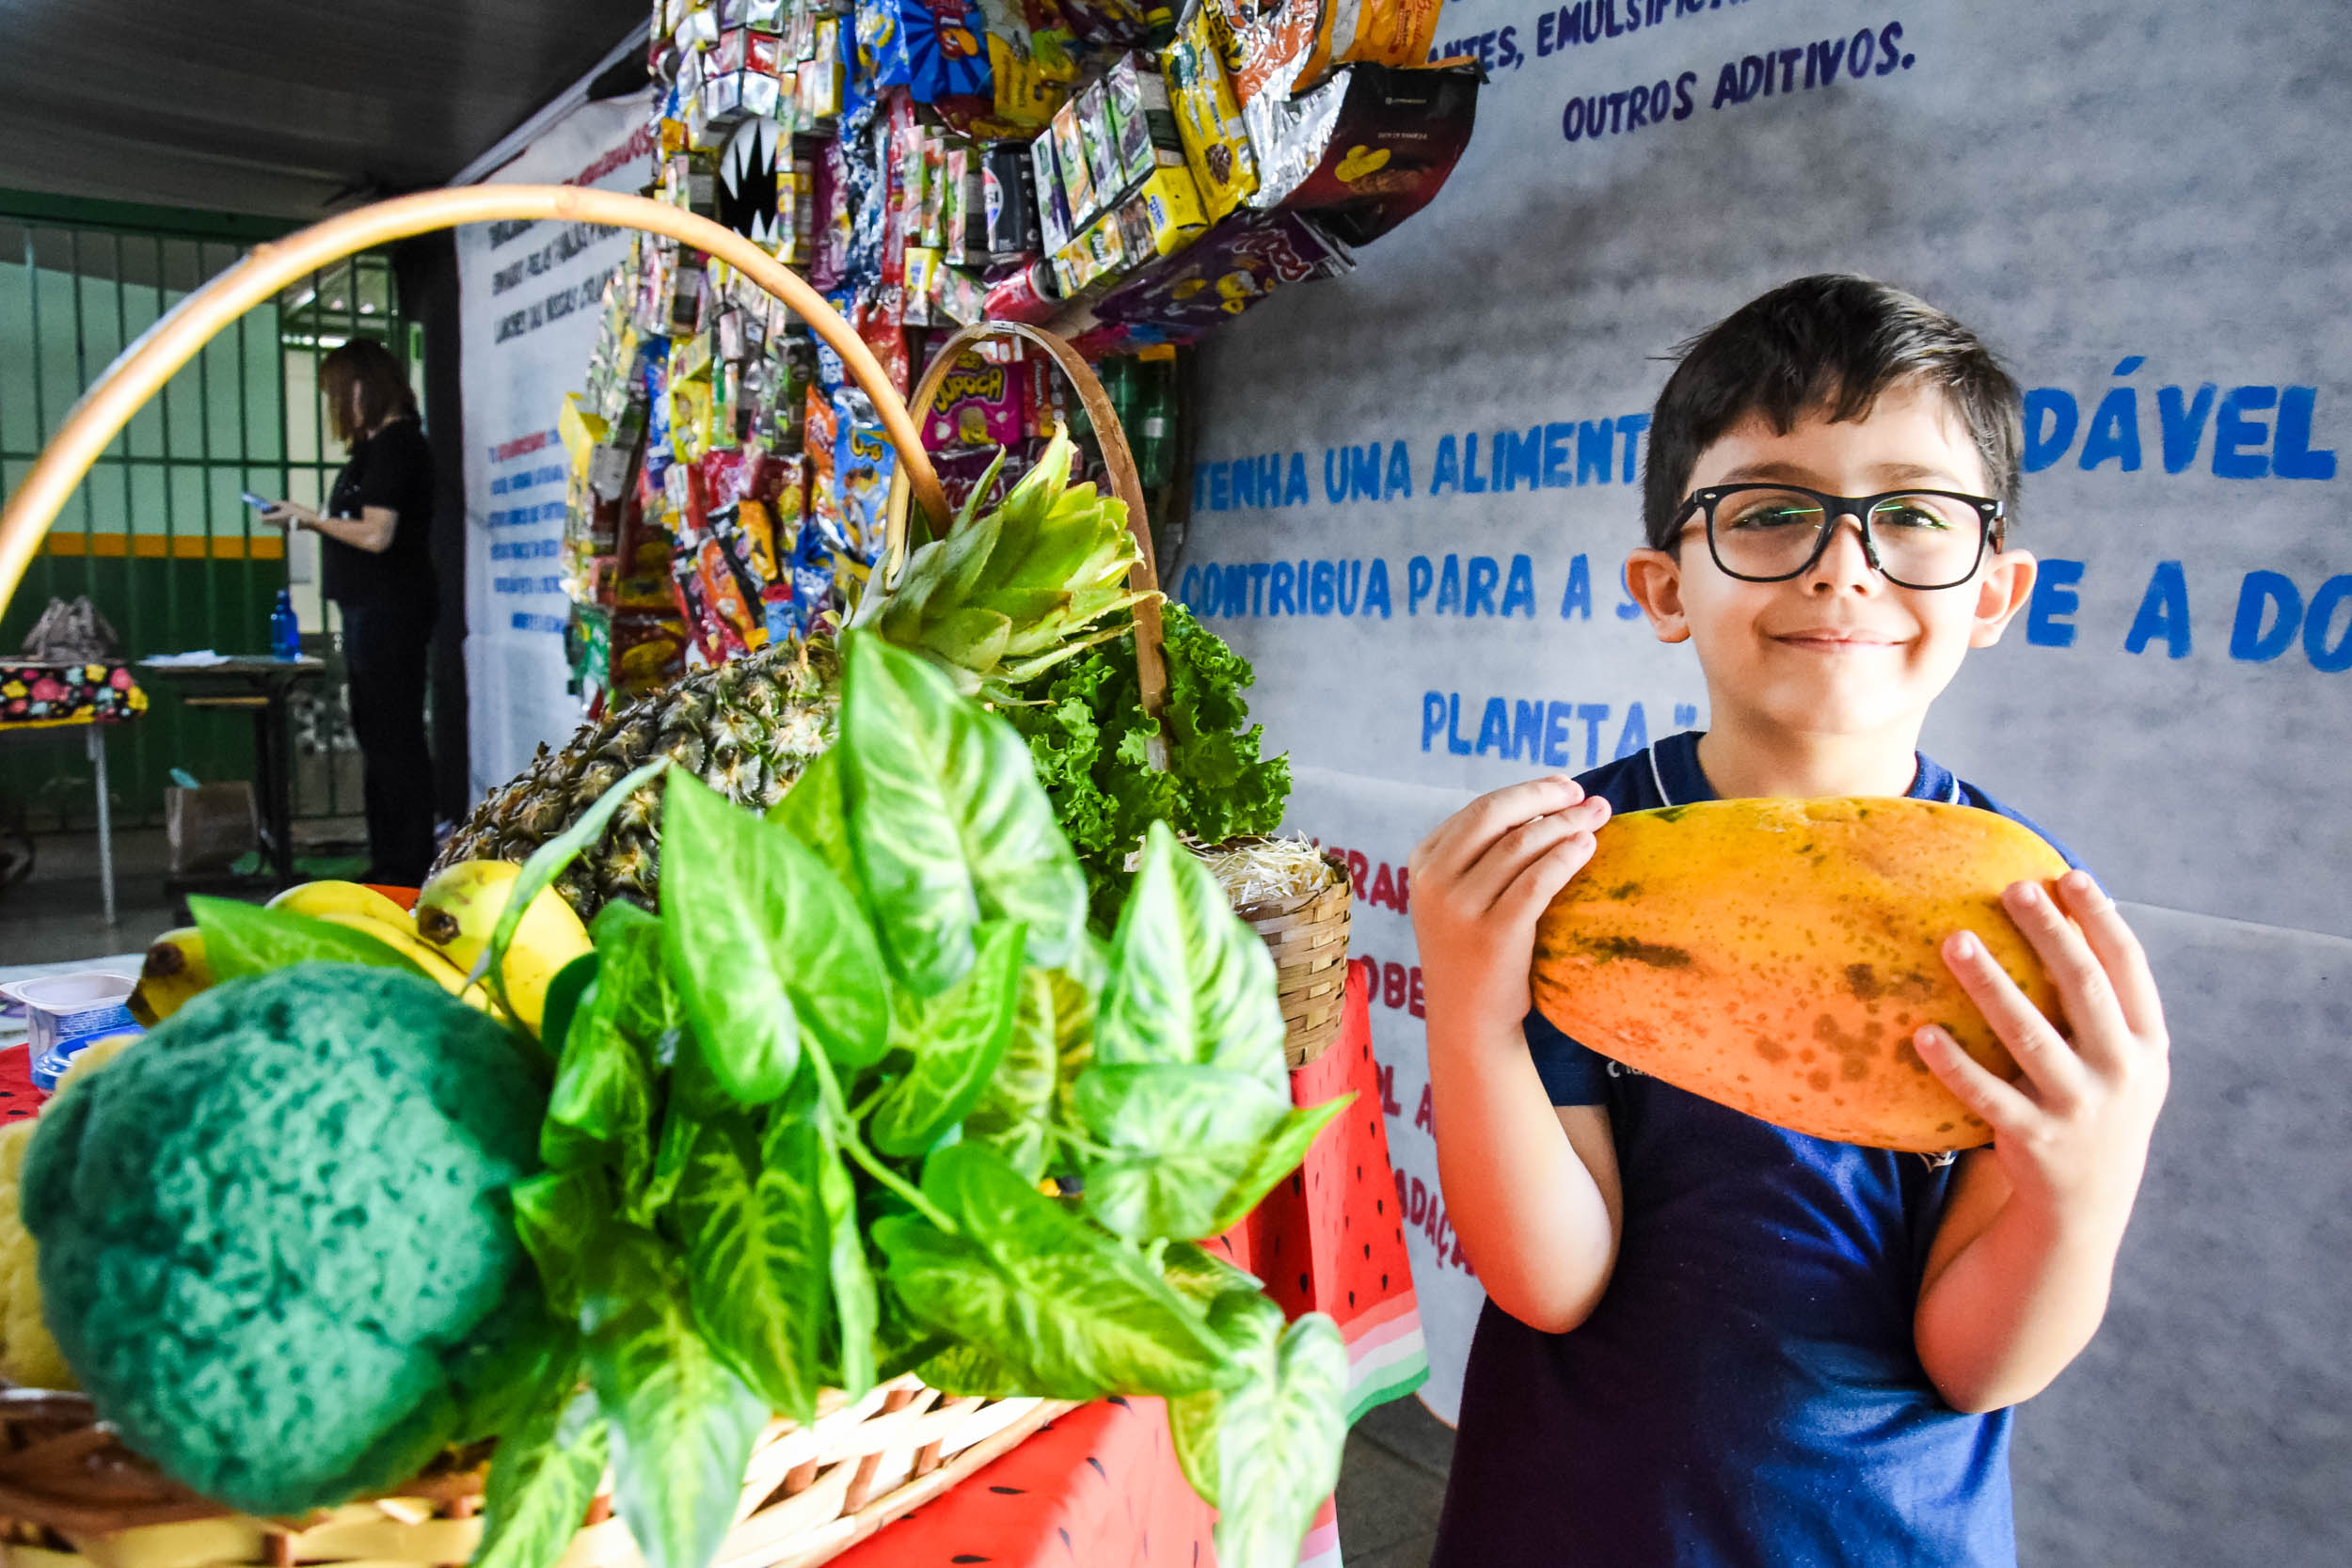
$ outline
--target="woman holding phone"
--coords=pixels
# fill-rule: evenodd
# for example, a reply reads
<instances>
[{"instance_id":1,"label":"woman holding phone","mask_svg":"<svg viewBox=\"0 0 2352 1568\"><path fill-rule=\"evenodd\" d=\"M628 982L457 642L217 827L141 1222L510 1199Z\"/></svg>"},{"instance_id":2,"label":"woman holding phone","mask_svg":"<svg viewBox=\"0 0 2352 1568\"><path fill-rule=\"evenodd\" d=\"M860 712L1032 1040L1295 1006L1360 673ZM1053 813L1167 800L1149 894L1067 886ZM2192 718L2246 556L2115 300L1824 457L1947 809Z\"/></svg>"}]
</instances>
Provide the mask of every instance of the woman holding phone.
<instances>
[{"instance_id":1,"label":"woman holding phone","mask_svg":"<svg viewBox=\"0 0 2352 1568\"><path fill-rule=\"evenodd\" d=\"M438 595L428 549L436 486L434 463L405 373L390 351L373 340L354 338L321 360L318 382L336 436L351 454L331 490L325 514L282 500L260 511L260 521L283 529L307 528L322 535L322 594L340 606L352 725L363 759L365 815L373 867L362 879L407 887L421 883L434 854L432 781L425 721L427 658Z\"/></svg>"}]
</instances>

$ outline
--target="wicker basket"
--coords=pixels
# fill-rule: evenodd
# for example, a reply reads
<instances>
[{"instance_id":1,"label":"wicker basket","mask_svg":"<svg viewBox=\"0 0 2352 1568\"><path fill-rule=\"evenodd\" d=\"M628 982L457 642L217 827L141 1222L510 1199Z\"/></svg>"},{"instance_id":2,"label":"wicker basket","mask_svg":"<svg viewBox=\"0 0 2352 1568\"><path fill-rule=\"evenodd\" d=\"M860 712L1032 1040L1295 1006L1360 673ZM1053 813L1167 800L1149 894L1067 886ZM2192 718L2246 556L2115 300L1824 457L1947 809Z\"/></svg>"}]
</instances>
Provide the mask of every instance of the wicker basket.
<instances>
[{"instance_id":1,"label":"wicker basket","mask_svg":"<svg viewBox=\"0 0 2352 1568\"><path fill-rule=\"evenodd\" d=\"M270 1520L231 1513L178 1486L119 1443L80 1395L13 1389L0 1394L0 1550L8 1568L288 1568L295 1564L438 1565L465 1562L478 1540L485 1451L469 1449L393 1496L349 1504L296 1520ZM812 1427L773 1423L754 1449L736 1523L711 1568L810 1568L841 1553L1012 1448L1070 1404L1033 1399L946 1398L908 1375L878 1387L854 1403L829 1392ZM559 1568L643 1568L643 1557L605 1495L598 1497Z\"/></svg>"},{"instance_id":2,"label":"wicker basket","mask_svg":"<svg viewBox=\"0 0 2352 1568\"><path fill-rule=\"evenodd\" d=\"M1338 1037L1343 1022L1350 936L1351 886L1343 864L1327 853L1324 860L1331 874L1324 887L1314 892L1239 905L1236 911L1266 942L1277 965L1279 1000L1286 1025L1285 1054L1288 1067L1295 1072L1317 1059Z\"/></svg>"}]
</instances>

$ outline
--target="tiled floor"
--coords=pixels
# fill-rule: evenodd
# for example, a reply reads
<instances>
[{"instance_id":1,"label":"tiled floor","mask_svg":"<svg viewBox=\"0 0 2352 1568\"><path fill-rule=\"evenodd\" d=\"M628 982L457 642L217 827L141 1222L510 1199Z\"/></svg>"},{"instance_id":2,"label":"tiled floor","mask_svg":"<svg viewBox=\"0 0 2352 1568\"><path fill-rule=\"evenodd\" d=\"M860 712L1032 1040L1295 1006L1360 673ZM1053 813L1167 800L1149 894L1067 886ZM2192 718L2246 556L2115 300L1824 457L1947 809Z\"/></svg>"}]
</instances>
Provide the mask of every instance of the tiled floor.
<instances>
[{"instance_id":1,"label":"tiled floor","mask_svg":"<svg viewBox=\"0 0 2352 1568\"><path fill-rule=\"evenodd\" d=\"M0 890L0 969L143 952L152 939L178 923L178 911L162 888L171 859L163 829L124 828L113 834L113 852L118 917L111 928L103 918L95 833L43 834L37 838L34 870L29 879ZM348 851L350 839L365 836L358 820L330 818L295 823L296 855Z\"/></svg>"},{"instance_id":2,"label":"tiled floor","mask_svg":"<svg viewBox=\"0 0 2352 1568\"><path fill-rule=\"evenodd\" d=\"M124 829L114 833L113 847L118 921L110 929L103 917L93 833L43 835L37 839L34 869L30 879L0 890L0 967L95 958L144 950L152 938L174 926L173 911L161 887L170 858L162 829Z\"/></svg>"},{"instance_id":3,"label":"tiled floor","mask_svg":"<svg viewBox=\"0 0 2352 1568\"><path fill-rule=\"evenodd\" d=\"M1425 1568L1431 1551L1454 1446L1453 1432L1410 1396L1377 1407L1358 1423L1348 1439L1337 1493L1337 1519L1345 1568Z\"/></svg>"}]
</instances>

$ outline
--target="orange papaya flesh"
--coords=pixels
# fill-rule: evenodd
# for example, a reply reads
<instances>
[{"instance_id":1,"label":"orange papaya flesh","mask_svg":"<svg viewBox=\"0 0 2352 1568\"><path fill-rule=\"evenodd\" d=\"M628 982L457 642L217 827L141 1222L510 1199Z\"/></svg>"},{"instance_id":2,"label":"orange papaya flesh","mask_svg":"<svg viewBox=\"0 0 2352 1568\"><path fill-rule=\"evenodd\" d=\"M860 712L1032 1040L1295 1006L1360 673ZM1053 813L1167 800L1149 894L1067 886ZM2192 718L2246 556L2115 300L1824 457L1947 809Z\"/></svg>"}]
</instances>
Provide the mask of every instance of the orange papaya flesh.
<instances>
[{"instance_id":1,"label":"orange papaya flesh","mask_svg":"<svg viewBox=\"0 0 2352 1568\"><path fill-rule=\"evenodd\" d=\"M1970 929L2044 1016L2063 1022L2055 988L2000 903L2001 891L2018 879L2053 880L2068 869L2061 856L2030 830L1986 810L1908 799L1735 800L1624 814L1599 831L1595 856L1539 918L1531 980L1536 1008L1564 1032L1613 1059L1733 1108L1810 1136L1902 1150L1942 1150L1987 1144L1993 1131L1948 1092L1916 1054L1912 1036L1924 1023L1943 1024L1976 1060L2007 1080L2019 1074L2008 1052L1943 963L1940 945L1952 931Z\"/></svg>"}]
</instances>

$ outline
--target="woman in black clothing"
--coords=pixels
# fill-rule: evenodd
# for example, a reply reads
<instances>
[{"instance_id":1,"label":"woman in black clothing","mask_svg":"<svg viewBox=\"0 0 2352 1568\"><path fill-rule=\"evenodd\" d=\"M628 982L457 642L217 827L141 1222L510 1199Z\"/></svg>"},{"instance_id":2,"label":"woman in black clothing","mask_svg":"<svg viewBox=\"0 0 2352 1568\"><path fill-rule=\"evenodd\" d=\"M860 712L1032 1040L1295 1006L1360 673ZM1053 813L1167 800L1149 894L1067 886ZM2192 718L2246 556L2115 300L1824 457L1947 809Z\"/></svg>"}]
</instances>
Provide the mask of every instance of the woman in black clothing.
<instances>
[{"instance_id":1,"label":"woman in black clothing","mask_svg":"<svg viewBox=\"0 0 2352 1568\"><path fill-rule=\"evenodd\" d=\"M433 459L420 423L417 405L397 359L376 341L354 338L320 363L319 381L335 434L351 452L332 489L325 515L295 503L280 502L260 515L266 524L311 529L322 535L322 594L340 605L352 724L363 760L365 814L373 865L366 880L406 886L421 883L434 853L432 779L424 716L429 640L437 612L437 593L428 550L436 484Z\"/></svg>"}]
</instances>

